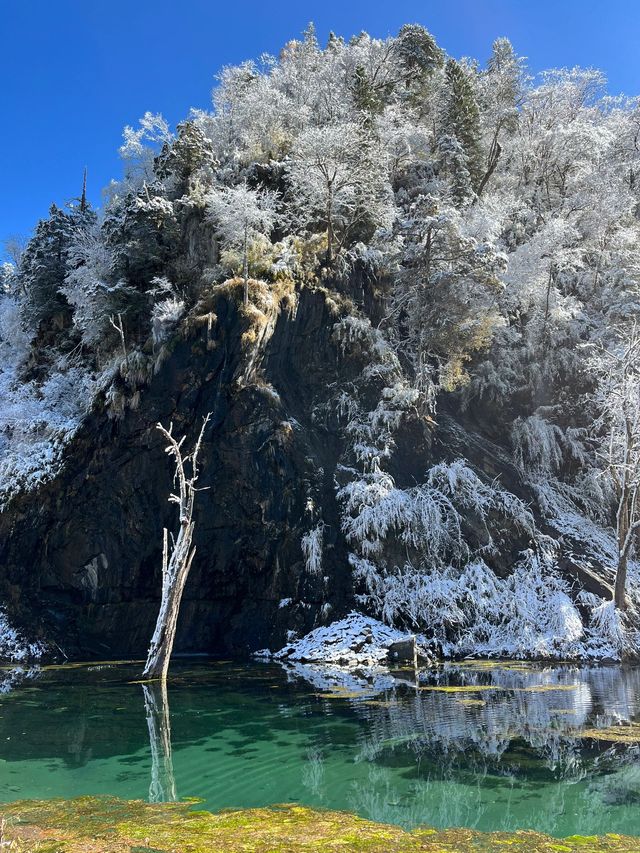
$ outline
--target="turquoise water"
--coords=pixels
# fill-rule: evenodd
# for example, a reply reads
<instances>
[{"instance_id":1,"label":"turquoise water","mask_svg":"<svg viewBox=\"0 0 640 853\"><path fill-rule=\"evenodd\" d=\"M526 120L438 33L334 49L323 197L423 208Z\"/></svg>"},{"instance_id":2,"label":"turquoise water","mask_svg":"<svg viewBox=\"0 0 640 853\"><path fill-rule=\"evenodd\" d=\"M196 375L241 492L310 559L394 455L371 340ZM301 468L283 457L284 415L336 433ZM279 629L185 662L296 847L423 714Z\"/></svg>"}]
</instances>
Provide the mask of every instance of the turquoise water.
<instances>
[{"instance_id":1,"label":"turquoise water","mask_svg":"<svg viewBox=\"0 0 640 853\"><path fill-rule=\"evenodd\" d=\"M534 828L557 836L616 832L640 835L640 747L583 740L579 730L640 719L640 668L451 665L423 674L417 686L410 673L379 677L373 682L355 676L330 678L323 670L302 666L286 670L277 665L240 665L226 662L186 661L174 664L166 696L137 682L141 665L106 664L52 668L38 672L0 671L0 698L0 800L103 794L155 800L199 796L210 809L293 802L352 811L368 818L402 825L467 826L484 830ZM474 688L463 691L433 690L446 686Z\"/></svg>"}]
</instances>

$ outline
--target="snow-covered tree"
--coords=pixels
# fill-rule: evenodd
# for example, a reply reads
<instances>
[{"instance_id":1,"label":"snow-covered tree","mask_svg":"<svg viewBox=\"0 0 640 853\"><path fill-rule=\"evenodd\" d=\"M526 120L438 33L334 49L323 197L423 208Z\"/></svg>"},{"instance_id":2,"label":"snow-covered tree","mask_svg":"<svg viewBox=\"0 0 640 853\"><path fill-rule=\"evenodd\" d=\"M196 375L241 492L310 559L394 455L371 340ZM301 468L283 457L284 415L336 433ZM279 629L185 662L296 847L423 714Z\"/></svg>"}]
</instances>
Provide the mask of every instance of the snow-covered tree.
<instances>
[{"instance_id":1,"label":"snow-covered tree","mask_svg":"<svg viewBox=\"0 0 640 853\"><path fill-rule=\"evenodd\" d=\"M504 257L490 244L465 236L460 215L454 208L440 204L433 195L419 195L407 208L399 226L403 241L399 272L390 317L398 346L412 364L417 387L426 390L432 385L451 390L468 379L464 366L473 353L488 346L494 326L500 323L493 303L501 288L500 276L505 266Z\"/></svg>"},{"instance_id":2,"label":"snow-covered tree","mask_svg":"<svg viewBox=\"0 0 640 853\"><path fill-rule=\"evenodd\" d=\"M441 132L456 139L460 145L467 159L468 168L474 189L478 187L482 174L482 160L480 114L473 82L469 70L450 57L445 66L445 92L440 120Z\"/></svg>"},{"instance_id":3,"label":"snow-covered tree","mask_svg":"<svg viewBox=\"0 0 640 853\"><path fill-rule=\"evenodd\" d=\"M335 257L350 239L358 227L372 228L388 222L391 204L384 154L365 128L354 122L341 122L319 127L311 127L299 136L291 156L288 172L294 188L296 205L309 224L317 220L325 226L327 240L327 263L330 267Z\"/></svg>"},{"instance_id":4,"label":"snow-covered tree","mask_svg":"<svg viewBox=\"0 0 640 853\"><path fill-rule=\"evenodd\" d=\"M163 145L171 141L173 137L167 122L160 114L154 114L147 111L139 121L139 125L137 129L128 125L124 128L123 135L124 141L119 150L120 155L125 162L127 176L133 181L153 180L153 161L155 156L161 149Z\"/></svg>"},{"instance_id":5,"label":"snow-covered tree","mask_svg":"<svg viewBox=\"0 0 640 853\"><path fill-rule=\"evenodd\" d=\"M243 286L243 304L248 305L249 251L251 243L260 237L269 237L277 218L276 211L276 199L273 193L263 190L252 189L245 183L236 186L213 189L206 198L208 214L216 226L218 236L227 246L241 250Z\"/></svg>"},{"instance_id":6,"label":"snow-covered tree","mask_svg":"<svg viewBox=\"0 0 640 853\"><path fill-rule=\"evenodd\" d=\"M635 323L629 331L615 346L599 353L594 362L600 381L597 388L595 404L600 413L595 426L601 436L600 455L613 484L616 503L615 521L618 557L616 572L614 599L616 606L622 610L626 609L626 590L628 561L633 553L637 534L640 529L640 332Z\"/></svg>"},{"instance_id":7,"label":"snow-covered tree","mask_svg":"<svg viewBox=\"0 0 640 853\"><path fill-rule=\"evenodd\" d=\"M79 232L92 226L96 216L93 212L70 208L66 211L53 204L50 209L48 218L40 221L37 226L34 235L28 243L22 255L19 268L20 288L24 292L23 309L27 320L35 327L54 318L64 322L64 318L69 312L69 306L63 291L66 276L71 268L69 255L71 247Z\"/></svg>"}]
</instances>

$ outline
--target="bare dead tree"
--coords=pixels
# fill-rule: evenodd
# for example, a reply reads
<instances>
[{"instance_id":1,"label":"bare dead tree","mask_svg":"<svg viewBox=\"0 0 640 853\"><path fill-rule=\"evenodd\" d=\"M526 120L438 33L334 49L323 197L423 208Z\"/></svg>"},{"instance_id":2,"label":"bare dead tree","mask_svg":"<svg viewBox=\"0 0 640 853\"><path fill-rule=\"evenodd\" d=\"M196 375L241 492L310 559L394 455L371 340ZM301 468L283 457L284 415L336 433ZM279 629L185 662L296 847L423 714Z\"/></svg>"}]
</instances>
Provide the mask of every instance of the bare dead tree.
<instances>
[{"instance_id":1,"label":"bare dead tree","mask_svg":"<svg viewBox=\"0 0 640 853\"><path fill-rule=\"evenodd\" d=\"M109 321L112 326L119 334L123 351L123 355L125 360L127 359L127 352L125 339L123 322L121 313L117 313L117 323L113 314L109 316Z\"/></svg>"},{"instance_id":2,"label":"bare dead tree","mask_svg":"<svg viewBox=\"0 0 640 853\"><path fill-rule=\"evenodd\" d=\"M173 435L173 423L167 431L159 422L157 427L168 442L165 452L174 458L175 466L174 484L178 485L177 493L170 494L169 501L178 504L180 526L176 537L172 533L170 545L168 530L163 529L162 592L160 608L145 667L143 673L144 677L166 679L171 654L175 637L179 609L184 588L196 550L192 545L194 527L193 514L197 490L196 485L198 477L198 458L205 429L211 417L210 413L205 417L197 440L191 453L183 456L184 435L178 442ZM185 466L190 467L191 477L186 476Z\"/></svg>"},{"instance_id":3,"label":"bare dead tree","mask_svg":"<svg viewBox=\"0 0 640 853\"><path fill-rule=\"evenodd\" d=\"M80 209L82 213L86 212L88 206L87 201L86 191L87 183L87 168L85 165L83 176L83 182L82 193L80 201Z\"/></svg>"}]
</instances>

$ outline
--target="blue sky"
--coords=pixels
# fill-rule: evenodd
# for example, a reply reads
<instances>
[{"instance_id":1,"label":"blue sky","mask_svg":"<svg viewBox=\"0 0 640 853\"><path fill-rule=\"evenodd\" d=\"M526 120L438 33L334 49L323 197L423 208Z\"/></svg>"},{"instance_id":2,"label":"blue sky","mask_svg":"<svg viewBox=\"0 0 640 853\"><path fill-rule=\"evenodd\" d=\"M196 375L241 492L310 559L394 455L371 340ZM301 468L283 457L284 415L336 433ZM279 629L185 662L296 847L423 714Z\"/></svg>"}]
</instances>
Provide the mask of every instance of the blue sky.
<instances>
[{"instance_id":1,"label":"blue sky","mask_svg":"<svg viewBox=\"0 0 640 853\"><path fill-rule=\"evenodd\" d=\"M471 55L485 62L495 37L507 35L535 72L550 67L579 65L599 67L607 74L611 93L640 94L640 1L631 0L424 0L415 3L401 0L326 0L322 2L205 0L0 0L0 241L13 234L28 234L53 200L60 204L79 193L83 167L88 166L90 199L99 204L101 188L122 171L117 154L123 125L135 123L145 110L162 113L173 125L185 116L191 106L208 107L214 75L221 66L268 52L276 53L286 41L299 35L310 19L314 21L323 42L331 29L347 37L364 29L376 36L395 34L404 22L423 23L452 56Z\"/></svg>"}]
</instances>

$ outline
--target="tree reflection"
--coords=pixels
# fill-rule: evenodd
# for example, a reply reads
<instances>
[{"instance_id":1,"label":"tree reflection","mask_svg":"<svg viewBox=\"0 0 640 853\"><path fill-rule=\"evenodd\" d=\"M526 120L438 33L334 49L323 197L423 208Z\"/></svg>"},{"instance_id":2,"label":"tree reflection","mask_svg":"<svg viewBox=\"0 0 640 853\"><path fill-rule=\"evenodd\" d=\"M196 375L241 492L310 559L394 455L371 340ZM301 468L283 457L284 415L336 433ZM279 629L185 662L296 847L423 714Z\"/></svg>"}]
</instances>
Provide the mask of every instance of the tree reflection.
<instances>
[{"instance_id":1,"label":"tree reflection","mask_svg":"<svg viewBox=\"0 0 640 853\"><path fill-rule=\"evenodd\" d=\"M149 790L149 803L173 802L177 800L177 795L173 767L169 708L166 681L162 681L142 685L152 761L151 778Z\"/></svg>"}]
</instances>

